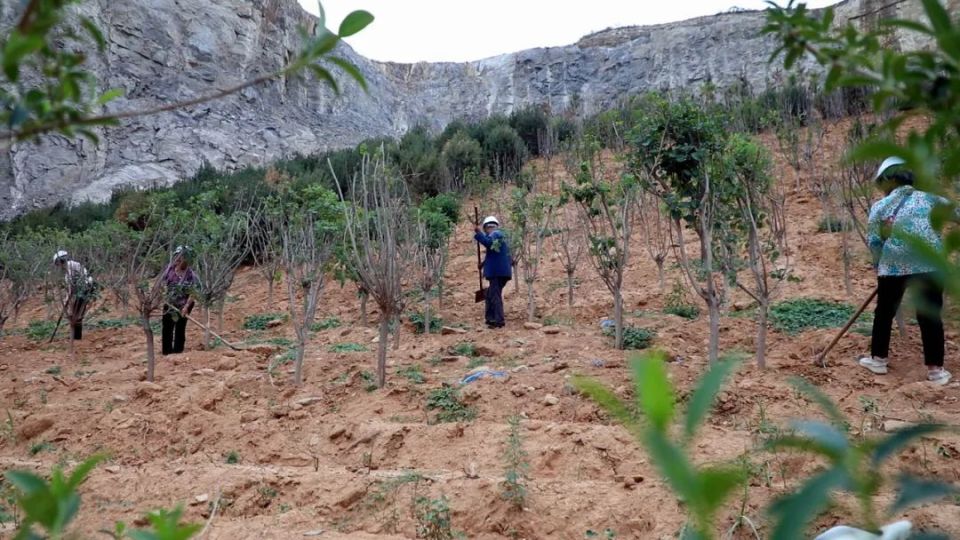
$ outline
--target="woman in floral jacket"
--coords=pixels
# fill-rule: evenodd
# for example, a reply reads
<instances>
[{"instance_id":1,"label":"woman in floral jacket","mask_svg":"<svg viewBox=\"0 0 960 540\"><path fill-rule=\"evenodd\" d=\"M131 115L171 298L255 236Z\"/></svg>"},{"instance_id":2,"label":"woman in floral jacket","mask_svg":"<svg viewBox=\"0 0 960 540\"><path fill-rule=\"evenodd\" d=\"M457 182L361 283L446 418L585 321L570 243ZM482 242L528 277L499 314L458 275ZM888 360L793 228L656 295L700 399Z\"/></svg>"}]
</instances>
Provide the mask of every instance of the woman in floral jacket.
<instances>
[{"instance_id":1,"label":"woman in floral jacket","mask_svg":"<svg viewBox=\"0 0 960 540\"><path fill-rule=\"evenodd\" d=\"M952 375L943 368L945 341L941 315L943 303L943 283L934 266L918 253L917 244L922 243L937 251L942 250L942 240L931 224L931 213L935 207L947 204L943 198L913 188L914 175L905 167L905 161L899 158L888 158L881 166L876 176L877 187L887 195L871 207L868 223L868 241L878 277L878 294L872 333L871 354L860 359L858 364L874 373L885 374L888 370L888 356L892 324L906 289L913 288L916 297L917 319L920 328L928 381L941 385L948 383Z\"/></svg>"}]
</instances>

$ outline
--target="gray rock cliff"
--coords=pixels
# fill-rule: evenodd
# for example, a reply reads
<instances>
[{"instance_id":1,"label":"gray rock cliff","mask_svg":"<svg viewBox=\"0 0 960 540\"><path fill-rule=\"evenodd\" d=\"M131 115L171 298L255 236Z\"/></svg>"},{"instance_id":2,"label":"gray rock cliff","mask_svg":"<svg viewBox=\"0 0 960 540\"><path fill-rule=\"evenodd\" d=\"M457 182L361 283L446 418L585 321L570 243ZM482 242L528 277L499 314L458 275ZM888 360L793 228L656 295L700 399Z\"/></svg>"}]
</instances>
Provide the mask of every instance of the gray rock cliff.
<instances>
[{"instance_id":1,"label":"gray rock cliff","mask_svg":"<svg viewBox=\"0 0 960 540\"><path fill-rule=\"evenodd\" d=\"M52 135L37 143L17 144L0 155L0 219L56 203L106 199L119 186L167 185L192 174L205 162L226 169L262 164L279 157L352 145L368 137L399 134L419 122L438 128L455 118L505 113L525 104L546 103L558 111L575 105L581 114L593 113L627 95L663 88L695 88L709 80L721 87L742 77L759 89L778 76L777 65L766 62L776 44L758 33L765 20L761 11L724 14L657 26L620 28L590 35L570 46L528 50L466 63L383 63L366 60L344 45L340 52L358 65L369 83L369 94L347 81L339 98L316 81L300 78L279 80L205 105L134 120L104 131L99 145ZM109 106L115 110L140 109L202 95L279 68L296 53L300 42L297 27L315 28L316 21L292 0L85 0L78 8L98 22L108 38L108 49L93 65L103 88L122 87L127 95ZM866 21L880 17L919 14L919 0L909 0L889 8L877 0L848 0L838 7L839 20L854 16ZM13 2L0 6L0 20L13 20Z\"/></svg>"}]
</instances>

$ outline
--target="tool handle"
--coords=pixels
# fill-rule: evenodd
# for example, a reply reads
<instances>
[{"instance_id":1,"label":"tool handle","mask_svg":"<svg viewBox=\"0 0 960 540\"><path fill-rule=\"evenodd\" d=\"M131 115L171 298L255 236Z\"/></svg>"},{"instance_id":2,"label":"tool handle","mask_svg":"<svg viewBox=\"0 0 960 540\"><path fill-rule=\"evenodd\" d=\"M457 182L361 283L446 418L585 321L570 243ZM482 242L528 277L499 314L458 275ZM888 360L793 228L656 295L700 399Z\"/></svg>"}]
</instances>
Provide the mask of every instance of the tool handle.
<instances>
[{"instance_id":1,"label":"tool handle","mask_svg":"<svg viewBox=\"0 0 960 540\"><path fill-rule=\"evenodd\" d=\"M479 282L480 286L480 290L484 290L483 283L482 260L481 255L481 251L479 242L477 242L477 251ZM479 217L479 212L478 207L474 206L475 216L475 225L479 226L480 222Z\"/></svg>"},{"instance_id":2,"label":"tool handle","mask_svg":"<svg viewBox=\"0 0 960 540\"><path fill-rule=\"evenodd\" d=\"M824 351L818 356L817 361L821 366L826 367L825 362L825 357L839 341L843 337L878 294L878 289L877 287L866 300L852 316Z\"/></svg>"}]
</instances>

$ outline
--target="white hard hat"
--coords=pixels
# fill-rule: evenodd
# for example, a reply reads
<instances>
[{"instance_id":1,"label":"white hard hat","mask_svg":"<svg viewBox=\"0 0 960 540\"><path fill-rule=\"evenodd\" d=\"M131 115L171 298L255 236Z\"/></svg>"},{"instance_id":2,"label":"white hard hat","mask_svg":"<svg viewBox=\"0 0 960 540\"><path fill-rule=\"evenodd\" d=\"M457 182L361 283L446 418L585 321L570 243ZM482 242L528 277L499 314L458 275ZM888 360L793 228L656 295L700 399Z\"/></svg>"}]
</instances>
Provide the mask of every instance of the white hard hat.
<instances>
[{"instance_id":1,"label":"white hard hat","mask_svg":"<svg viewBox=\"0 0 960 540\"><path fill-rule=\"evenodd\" d=\"M496 217L492 216L487 216L483 221L482 225L485 227L488 225L492 224L497 226L501 225L500 224Z\"/></svg>"},{"instance_id":2,"label":"white hard hat","mask_svg":"<svg viewBox=\"0 0 960 540\"><path fill-rule=\"evenodd\" d=\"M66 260L68 257L68 252L64 250L60 250L55 253L55 254L53 258L53 262L57 262L61 260Z\"/></svg>"},{"instance_id":3,"label":"white hard hat","mask_svg":"<svg viewBox=\"0 0 960 540\"><path fill-rule=\"evenodd\" d=\"M905 160L899 157L889 157L883 161L878 170L875 177L875 180L880 178L886 170L892 167L906 164Z\"/></svg>"}]
</instances>

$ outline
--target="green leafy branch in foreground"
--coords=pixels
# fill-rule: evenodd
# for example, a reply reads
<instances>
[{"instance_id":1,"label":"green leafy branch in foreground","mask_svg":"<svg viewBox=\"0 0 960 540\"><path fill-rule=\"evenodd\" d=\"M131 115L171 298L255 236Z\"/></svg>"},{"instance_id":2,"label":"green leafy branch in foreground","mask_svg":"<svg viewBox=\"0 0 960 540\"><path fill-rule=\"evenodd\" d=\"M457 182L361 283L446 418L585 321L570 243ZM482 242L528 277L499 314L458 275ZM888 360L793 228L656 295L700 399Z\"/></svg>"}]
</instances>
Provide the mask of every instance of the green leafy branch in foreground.
<instances>
[{"instance_id":1,"label":"green leafy branch in foreground","mask_svg":"<svg viewBox=\"0 0 960 540\"><path fill-rule=\"evenodd\" d=\"M336 33L327 30L322 4L316 31L312 34L301 28L302 47L300 53L280 69L192 99L149 108L97 114L108 103L123 96L123 89L115 88L101 92L87 62L94 47L101 53L106 49L104 33L91 18L73 16L69 8L83 0L27 0L16 24L0 41L0 65L2 72L0 83L0 122L7 128L0 131L0 147L6 147L14 142L32 139L47 133L57 132L69 137L80 135L95 142L99 139L92 129L98 126L117 126L120 120L157 114L206 103L279 78L308 71L339 94L339 85L322 61L337 67L366 90L366 81L357 67L345 58L332 54L342 39L357 34L375 19L369 12L358 10L346 15ZM84 32L77 32L73 26L79 26Z\"/></svg>"},{"instance_id":2,"label":"green leafy branch in foreground","mask_svg":"<svg viewBox=\"0 0 960 540\"><path fill-rule=\"evenodd\" d=\"M641 422L632 409L607 388L595 380L579 377L574 380L574 385L604 408L612 417L624 425L641 443L670 487L686 504L691 514L690 527L686 527L684 538L709 540L714 537L712 532L716 514L724 502L745 479L742 468L732 464L710 465L697 468L690 459L687 447L710 412L717 394L728 376L738 366L734 360L715 362L693 392L683 422L682 436L678 441L671 438L670 429L676 413L675 394L666 372L665 364L666 354L660 350L640 356L635 356L631 362L637 402L635 408L643 413L647 422Z\"/></svg>"},{"instance_id":3,"label":"green leafy branch in foreground","mask_svg":"<svg viewBox=\"0 0 960 540\"><path fill-rule=\"evenodd\" d=\"M577 377L573 384L621 423L638 439L669 486L686 505L691 515L682 537L686 540L709 540L715 537L716 514L736 487L745 481L744 470L732 464L694 466L688 446L713 407L717 394L738 363L731 358L712 364L691 393L679 439L671 436L671 425L676 415L676 396L666 372L664 352L653 352L632 358L631 362L636 398L635 408L625 403L607 388L595 380ZM831 400L818 389L801 378L792 383L824 410L830 421L794 421L792 433L777 438L768 443L768 449L792 449L814 453L827 461L827 466L802 481L799 489L776 500L767 510L773 521L772 540L798 540L806 538L805 529L831 502L837 490L854 494L860 505L859 525L870 531L877 531L880 521L874 500L882 488L891 483L882 470L883 463L919 439L943 429L935 425L916 425L876 439L854 440L848 436L845 420ZM900 473L893 482L897 492L896 499L883 517L892 518L911 506L957 493L953 486Z\"/></svg>"},{"instance_id":4,"label":"green leafy branch in foreground","mask_svg":"<svg viewBox=\"0 0 960 540\"><path fill-rule=\"evenodd\" d=\"M16 490L16 504L24 516L14 540L26 540L45 539L58 540L65 537L66 530L80 509L81 498L77 490L87 479L90 472L107 457L101 454L93 456L80 464L67 476L58 465L52 470L49 481L33 473L24 471L9 471L4 474L5 478ZM169 511L160 509L145 516L153 528L128 531L125 523L118 522L110 533L116 539L128 537L133 540L188 540L201 529L199 524L181 524L182 508Z\"/></svg>"}]
</instances>

